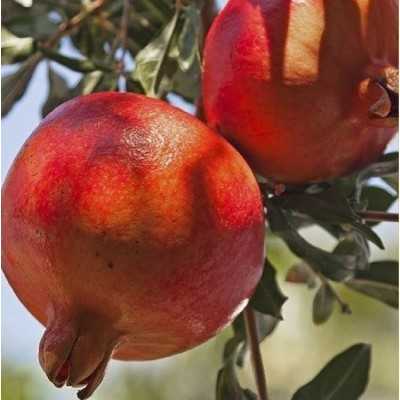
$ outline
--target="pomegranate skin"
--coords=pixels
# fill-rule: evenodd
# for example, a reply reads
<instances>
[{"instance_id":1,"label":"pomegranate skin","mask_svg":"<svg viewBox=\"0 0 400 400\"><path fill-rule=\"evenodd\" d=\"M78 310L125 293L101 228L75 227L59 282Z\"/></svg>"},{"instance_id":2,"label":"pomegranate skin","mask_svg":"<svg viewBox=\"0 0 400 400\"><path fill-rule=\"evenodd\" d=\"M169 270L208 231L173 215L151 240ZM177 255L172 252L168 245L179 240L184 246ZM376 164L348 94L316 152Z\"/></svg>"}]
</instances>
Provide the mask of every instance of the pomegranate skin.
<instances>
[{"instance_id":1,"label":"pomegranate skin","mask_svg":"<svg viewBox=\"0 0 400 400\"><path fill-rule=\"evenodd\" d=\"M206 40L203 70L203 97L205 113L209 126L217 130L236 146L252 167L260 174L278 183L296 184L323 181L350 173L372 162L379 157L397 130L397 119L381 119L390 112L390 98L378 81L395 72L398 64L398 2L393 0L231 0L214 21Z\"/></svg>"},{"instance_id":2,"label":"pomegranate skin","mask_svg":"<svg viewBox=\"0 0 400 400\"><path fill-rule=\"evenodd\" d=\"M101 381L109 358L125 360L149 360L176 354L204 342L225 326L245 305L262 274L264 239L264 217L260 193L255 178L244 160L230 144L195 118L161 101L126 93L97 93L68 101L47 116L27 141L10 169L2 190L2 245L3 271L19 299L46 328L40 344L39 360L50 380L56 385L87 386L78 393L80 398L88 397Z\"/></svg>"}]
</instances>

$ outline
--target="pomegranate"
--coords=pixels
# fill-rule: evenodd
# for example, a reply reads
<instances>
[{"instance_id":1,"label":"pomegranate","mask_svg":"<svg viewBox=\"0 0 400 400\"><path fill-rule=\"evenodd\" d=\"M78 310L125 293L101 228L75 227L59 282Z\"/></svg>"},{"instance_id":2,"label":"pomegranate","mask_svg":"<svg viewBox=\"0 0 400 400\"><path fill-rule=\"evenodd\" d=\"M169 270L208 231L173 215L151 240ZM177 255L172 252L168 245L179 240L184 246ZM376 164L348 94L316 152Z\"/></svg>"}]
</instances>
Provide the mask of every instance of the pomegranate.
<instances>
[{"instance_id":1,"label":"pomegranate","mask_svg":"<svg viewBox=\"0 0 400 400\"><path fill-rule=\"evenodd\" d=\"M204 56L203 91L205 114L210 126L218 130L237 147L257 172L277 183L302 183L326 180L352 172L375 160L395 133L397 128L397 119L387 118L391 108L390 96L383 86L390 81L396 81L398 58L398 0L230 0L213 24L207 37Z\"/></svg>"},{"instance_id":2,"label":"pomegranate","mask_svg":"<svg viewBox=\"0 0 400 400\"><path fill-rule=\"evenodd\" d=\"M161 101L126 93L100 93L77 98L65 103L47 116L27 141L13 164L3 188L3 270L16 294L27 308L46 328L39 347L39 362L54 385L86 386L77 394L82 399L89 397L102 380L109 359L132 360L150 360L172 355L194 347L212 337L242 309L253 292L262 272L264 231L263 208L257 183L245 161L226 141L195 118Z\"/></svg>"}]
</instances>

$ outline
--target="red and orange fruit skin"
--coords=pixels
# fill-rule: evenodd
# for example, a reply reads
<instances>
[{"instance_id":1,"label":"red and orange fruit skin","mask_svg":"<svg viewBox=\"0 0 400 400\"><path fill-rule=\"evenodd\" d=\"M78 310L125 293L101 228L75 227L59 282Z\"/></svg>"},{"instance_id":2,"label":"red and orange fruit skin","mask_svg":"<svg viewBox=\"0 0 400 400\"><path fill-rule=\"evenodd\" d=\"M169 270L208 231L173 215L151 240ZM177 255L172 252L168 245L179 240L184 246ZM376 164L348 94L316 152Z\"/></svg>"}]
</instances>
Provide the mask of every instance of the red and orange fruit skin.
<instances>
[{"instance_id":1,"label":"red and orange fruit skin","mask_svg":"<svg viewBox=\"0 0 400 400\"><path fill-rule=\"evenodd\" d=\"M217 130L239 149L251 166L260 174L276 182L295 184L323 181L348 174L365 166L377 159L397 130L397 119L379 119L374 113L379 105L379 114L390 112L389 97L378 81L391 71L398 68L398 1L393 0L231 0L215 20L207 37L204 54L203 77L203 97L205 113L209 125Z\"/></svg>"},{"instance_id":2,"label":"red and orange fruit skin","mask_svg":"<svg viewBox=\"0 0 400 400\"><path fill-rule=\"evenodd\" d=\"M110 357L125 360L147 360L161 358L187 350L207 340L228 324L236 313L242 309L253 292L262 272L264 232L263 206L257 182L247 164L232 146L195 118L161 101L132 94L100 93L74 99L59 107L45 118L27 141L11 167L3 187L2 245L3 271L19 299L46 328L40 347L40 363L55 385L87 386L80 392L81 399L88 397L100 382Z\"/></svg>"}]
</instances>

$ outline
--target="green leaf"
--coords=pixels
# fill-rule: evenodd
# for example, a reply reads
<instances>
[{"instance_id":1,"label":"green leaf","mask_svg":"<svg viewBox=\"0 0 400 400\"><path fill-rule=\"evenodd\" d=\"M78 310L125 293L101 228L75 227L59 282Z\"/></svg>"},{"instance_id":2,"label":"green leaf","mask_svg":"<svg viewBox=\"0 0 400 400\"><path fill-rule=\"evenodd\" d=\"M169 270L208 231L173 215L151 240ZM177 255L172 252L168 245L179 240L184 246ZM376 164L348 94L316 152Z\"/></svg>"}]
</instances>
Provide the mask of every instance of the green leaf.
<instances>
[{"instance_id":1,"label":"green leaf","mask_svg":"<svg viewBox=\"0 0 400 400\"><path fill-rule=\"evenodd\" d=\"M299 262L291 267L288 271L285 278L286 282L295 283L305 284L311 289L316 286L316 281L315 274L311 268L307 264L303 262Z\"/></svg>"},{"instance_id":2,"label":"green leaf","mask_svg":"<svg viewBox=\"0 0 400 400\"><path fill-rule=\"evenodd\" d=\"M323 224L346 225L351 226L361 233L369 240L380 248L384 248L382 241L372 229L367 225L362 223L360 219L350 205L350 203L337 187L334 186L315 194L295 193L289 193L285 195L274 198L273 201L279 206L285 209L292 210L307 215L316 221Z\"/></svg>"},{"instance_id":3,"label":"green leaf","mask_svg":"<svg viewBox=\"0 0 400 400\"><path fill-rule=\"evenodd\" d=\"M366 209L374 211L387 211L394 203L397 199L397 196L393 195L387 191L380 187L376 186L365 186L362 191L361 196L361 201L365 206ZM375 222L367 222L367 225L374 226L380 223L379 221Z\"/></svg>"},{"instance_id":4,"label":"green leaf","mask_svg":"<svg viewBox=\"0 0 400 400\"><path fill-rule=\"evenodd\" d=\"M182 16L184 20L176 45L176 57L180 68L182 72L189 72L194 63L200 60L199 45L199 39L202 35L201 30L201 13L199 8L192 4L192 5L184 8Z\"/></svg>"},{"instance_id":5,"label":"green leaf","mask_svg":"<svg viewBox=\"0 0 400 400\"><path fill-rule=\"evenodd\" d=\"M362 191L361 200L366 206L366 208L375 211L387 211L394 202L396 201L397 197L391 194L385 190L379 187L375 186L365 186Z\"/></svg>"},{"instance_id":6,"label":"green leaf","mask_svg":"<svg viewBox=\"0 0 400 400\"><path fill-rule=\"evenodd\" d=\"M371 349L370 345L361 343L352 346L332 359L313 380L298 390L294 395L292 400L354 400L359 399L365 390L368 383L371 358Z\"/></svg>"},{"instance_id":7,"label":"green leaf","mask_svg":"<svg viewBox=\"0 0 400 400\"><path fill-rule=\"evenodd\" d=\"M398 261L380 261L371 263L368 270L364 271L359 271L353 279L346 283L346 286L354 290L376 299L392 307L398 308Z\"/></svg>"},{"instance_id":8,"label":"green leaf","mask_svg":"<svg viewBox=\"0 0 400 400\"><path fill-rule=\"evenodd\" d=\"M399 188L399 175L397 172L396 174L392 174L382 177L382 180L390 186L397 194L398 196Z\"/></svg>"},{"instance_id":9,"label":"green leaf","mask_svg":"<svg viewBox=\"0 0 400 400\"><path fill-rule=\"evenodd\" d=\"M65 79L60 75L48 64L48 77L49 85L48 96L46 101L42 107L42 117L44 117L50 112L63 102L70 98L70 91L67 84Z\"/></svg>"},{"instance_id":10,"label":"green leaf","mask_svg":"<svg viewBox=\"0 0 400 400\"><path fill-rule=\"evenodd\" d=\"M270 262L266 258L265 260L263 274L256 288L256 290L250 301L250 305L256 310L260 312L274 317L282 320L281 310L282 306L287 299L286 295L283 295L276 281L276 271Z\"/></svg>"},{"instance_id":11,"label":"green leaf","mask_svg":"<svg viewBox=\"0 0 400 400\"><path fill-rule=\"evenodd\" d=\"M184 73L179 67L172 78L171 91L183 97L187 101L192 103L198 98L200 91L200 61L195 61L191 66L189 70Z\"/></svg>"},{"instance_id":12,"label":"green leaf","mask_svg":"<svg viewBox=\"0 0 400 400\"><path fill-rule=\"evenodd\" d=\"M328 285L322 284L318 290L314 298L313 303L313 312L312 314L313 318L313 322L317 325L321 324L327 321L332 314L334 309L335 300L335 296L332 290Z\"/></svg>"},{"instance_id":13,"label":"green leaf","mask_svg":"<svg viewBox=\"0 0 400 400\"><path fill-rule=\"evenodd\" d=\"M152 97L160 97L163 93L163 89L161 86L165 65L173 38L177 28L180 12L178 9L171 20L164 28L159 36L148 44L148 45L137 54L135 60L136 65L132 76L133 80L140 82L146 94Z\"/></svg>"},{"instance_id":14,"label":"green leaf","mask_svg":"<svg viewBox=\"0 0 400 400\"><path fill-rule=\"evenodd\" d=\"M247 353L248 347L244 318L243 311L234 321L232 325L234 331L235 337L238 342L242 342L237 354L236 364L240 367L243 367L245 354ZM280 319L259 312L254 310L257 328L259 343L260 343L268 336L273 333L273 332L279 323Z\"/></svg>"},{"instance_id":15,"label":"green leaf","mask_svg":"<svg viewBox=\"0 0 400 400\"><path fill-rule=\"evenodd\" d=\"M117 89L118 85L118 78L117 74L113 73L108 73L100 71L95 71L84 75L84 76L72 91L72 97L80 95L86 95L94 92L105 91L112 91Z\"/></svg>"},{"instance_id":16,"label":"green leaf","mask_svg":"<svg viewBox=\"0 0 400 400\"><path fill-rule=\"evenodd\" d=\"M29 7L27 11L23 15L19 15L7 21L7 28L14 34L19 37L32 37L39 40L42 40L47 38L56 32L58 28L58 25L50 20L48 14L39 14L37 15L29 13Z\"/></svg>"},{"instance_id":17,"label":"green leaf","mask_svg":"<svg viewBox=\"0 0 400 400\"><path fill-rule=\"evenodd\" d=\"M357 232L352 232L339 242L335 248L332 254L351 257L355 265L355 270L364 270L368 269L368 265L370 253L368 245L365 239L362 235Z\"/></svg>"},{"instance_id":18,"label":"green leaf","mask_svg":"<svg viewBox=\"0 0 400 400\"><path fill-rule=\"evenodd\" d=\"M7 75L2 78L1 87L2 96L1 107L2 116L4 116L11 110L14 105L23 95L28 86L36 67L40 60L39 56L32 56L19 67L16 72Z\"/></svg>"},{"instance_id":19,"label":"green leaf","mask_svg":"<svg viewBox=\"0 0 400 400\"><path fill-rule=\"evenodd\" d=\"M80 53L91 60L104 61L107 56L105 49L106 42L111 47L116 35L119 34L118 28L114 28L115 32L111 32L105 29L101 24L99 19L88 17L71 36L72 43ZM103 25L105 26L114 26L109 21ZM117 27L120 25L120 19L119 18Z\"/></svg>"},{"instance_id":20,"label":"green leaf","mask_svg":"<svg viewBox=\"0 0 400 400\"><path fill-rule=\"evenodd\" d=\"M254 310L258 333L259 342L261 343L263 340L273 332L280 320L281 319ZM246 331L243 312L242 311L232 324L233 331L238 342L242 341L246 341Z\"/></svg>"},{"instance_id":21,"label":"green leaf","mask_svg":"<svg viewBox=\"0 0 400 400\"><path fill-rule=\"evenodd\" d=\"M379 161L371 164L359 173L357 179L360 183L372 177L381 177L390 176L398 173L399 162L398 157L398 152L394 152L383 155Z\"/></svg>"},{"instance_id":22,"label":"green leaf","mask_svg":"<svg viewBox=\"0 0 400 400\"><path fill-rule=\"evenodd\" d=\"M28 57L34 52L34 42L33 38L29 37L20 38L14 35L9 31L3 27L1 29L1 64L11 64L23 61Z\"/></svg>"},{"instance_id":23,"label":"green leaf","mask_svg":"<svg viewBox=\"0 0 400 400\"><path fill-rule=\"evenodd\" d=\"M257 396L252 392L250 390L241 388L236 375L234 365L231 363L219 370L217 377L216 392L216 400L257 400Z\"/></svg>"},{"instance_id":24,"label":"green leaf","mask_svg":"<svg viewBox=\"0 0 400 400\"><path fill-rule=\"evenodd\" d=\"M269 226L272 232L281 237L286 243L291 251L310 265L315 271L320 272L328 278L337 281L342 281L353 277L357 266L357 258L353 255L349 255L331 254L307 242L291 225L290 215L283 210L276 206L274 202L268 201L267 206L268 211L267 215Z\"/></svg>"},{"instance_id":25,"label":"green leaf","mask_svg":"<svg viewBox=\"0 0 400 400\"><path fill-rule=\"evenodd\" d=\"M216 391L216 400L258 400L250 390L241 388L236 373L236 369L235 367L237 354L241 341L236 336L228 340L229 341L225 344L224 353L224 358L223 356L224 363L223 367L219 371L217 376Z\"/></svg>"},{"instance_id":26,"label":"green leaf","mask_svg":"<svg viewBox=\"0 0 400 400\"><path fill-rule=\"evenodd\" d=\"M81 59L69 57L50 49L40 48L41 51L45 54L47 58L60 64L74 71L79 72L86 73L95 71L99 69L97 65L92 61L88 59Z\"/></svg>"},{"instance_id":27,"label":"green leaf","mask_svg":"<svg viewBox=\"0 0 400 400\"><path fill-rule=\"evenodd\" d=\"M382 241L378 235L373 231L371 227L366 224L359 222L353 222L351 225L360 233L364 235L364 237L381 249L385 249Z\"/></svg>"}]
</instances>

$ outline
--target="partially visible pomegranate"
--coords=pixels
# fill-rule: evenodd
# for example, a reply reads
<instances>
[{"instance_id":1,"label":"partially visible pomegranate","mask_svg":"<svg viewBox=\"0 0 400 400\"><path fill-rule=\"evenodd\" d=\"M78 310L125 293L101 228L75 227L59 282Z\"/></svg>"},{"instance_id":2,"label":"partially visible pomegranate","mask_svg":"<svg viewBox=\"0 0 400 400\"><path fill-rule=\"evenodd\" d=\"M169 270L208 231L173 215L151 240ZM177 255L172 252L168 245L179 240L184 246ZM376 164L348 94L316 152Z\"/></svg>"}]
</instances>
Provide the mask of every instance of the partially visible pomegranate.
<instances>
[{"instance_id":1,"label":"partially visible pomegranate","mask_svg":"<svg viewBox=\"0 0 400 400\"><path fill-rule=\"evenodd\" d=\"M395 133L397 128L397 119L385 119L391 108L390 97L382 85L387 80L397 81L398 49L398 0L231 0L214 22L207 37L204 56L203 95L205 112L210 126L217 129L237 147L256 171L277 183L302 183L326 180L352 172L375 160Z\"/></svg>"},{"instance_id":2,"label":"partially visible pomegranate","mask_svg":"<svg viewBox=\"0 0 400 400\"><path fill-rule=\"evenodd\" d=\"M28 309L47 328L40 343L39 362L54 385L86 386L78 394L81 399L89 397L101 381L110 357L125 360L147 360L168 356L191 348L207 340L223 327L244 307L262 273L264 231L263 208L257 183L245 161L227 142L193 117L163 102L132 94L100 93L74 99L57 108L40 125L28 140L13 164L3 188L3 269L16 294Z\"/></svg>"}]
</instances>

